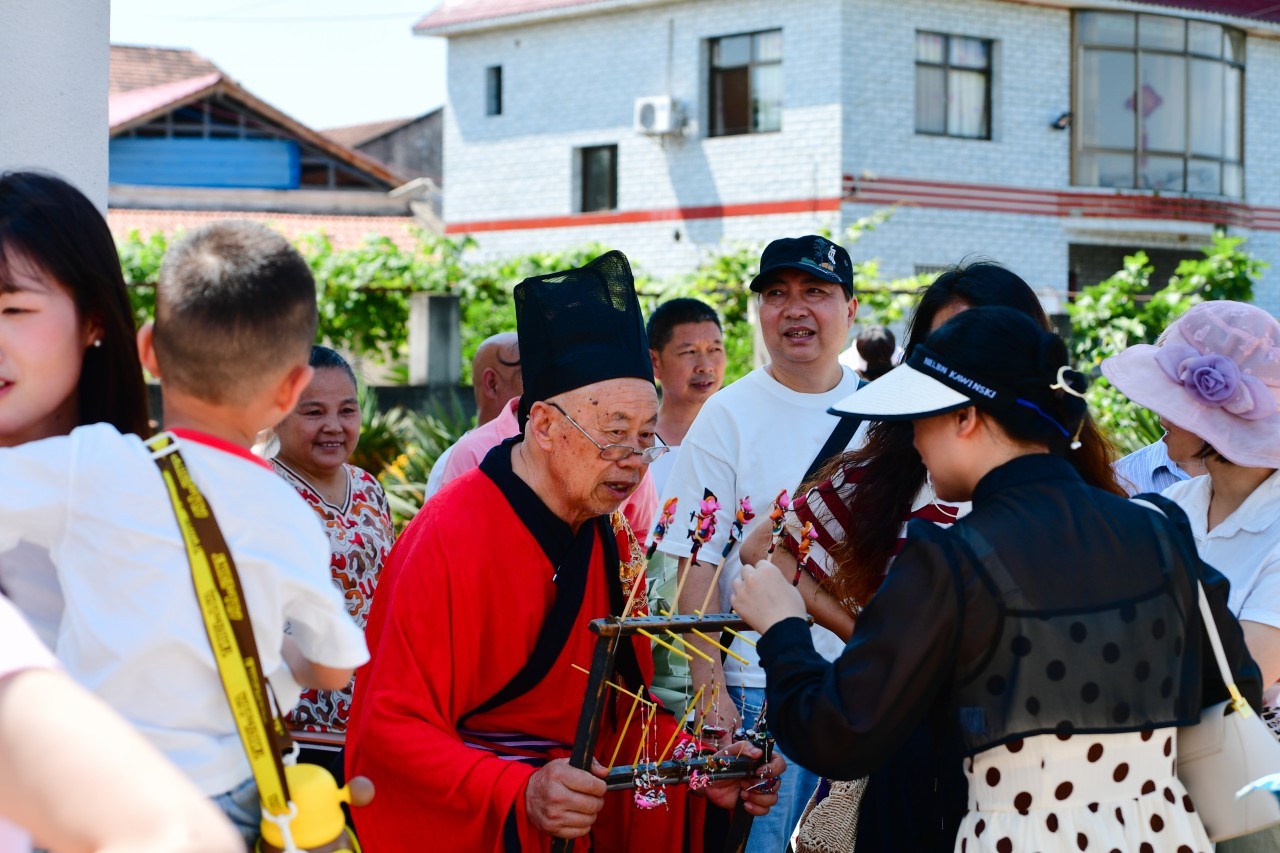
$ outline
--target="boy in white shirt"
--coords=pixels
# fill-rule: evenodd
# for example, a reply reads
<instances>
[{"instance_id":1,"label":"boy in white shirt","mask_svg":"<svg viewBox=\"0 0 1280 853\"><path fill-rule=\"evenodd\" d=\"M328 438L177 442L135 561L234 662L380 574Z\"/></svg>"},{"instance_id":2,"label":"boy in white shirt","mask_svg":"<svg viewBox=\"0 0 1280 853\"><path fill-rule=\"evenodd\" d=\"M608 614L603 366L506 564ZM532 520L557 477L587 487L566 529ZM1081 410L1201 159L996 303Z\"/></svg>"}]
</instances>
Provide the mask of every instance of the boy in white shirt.
<instances>
[{"instance_id":1,"label":"boy in white shirt","mask_svg":"<svg viewBox=\"0 0 1280 853\"><path fill-rule=\"evenodd\" d=\"M225 537L239 574L263 669L281 708L293 707L302 687L341 689L367 657L365 643L330 579L328 541L316 517L291 487L248 451L258 433L289 414L312 375L307 361L317 324L314 280L305 262L280 235L255 223L227 221L205 227L174 246L166 257L157 287L156 320L138 332L141 361L163 384L165 421ZM257 838L260 815L256 788L218 673L193 587L190 565L165 484L149 450L139 438L98 423L69 434L0 451L0 554L26 540L49 550L66 602L54 650L68 673L118 711L223 808L250 843Z\"/></svg>"}]
</instances>

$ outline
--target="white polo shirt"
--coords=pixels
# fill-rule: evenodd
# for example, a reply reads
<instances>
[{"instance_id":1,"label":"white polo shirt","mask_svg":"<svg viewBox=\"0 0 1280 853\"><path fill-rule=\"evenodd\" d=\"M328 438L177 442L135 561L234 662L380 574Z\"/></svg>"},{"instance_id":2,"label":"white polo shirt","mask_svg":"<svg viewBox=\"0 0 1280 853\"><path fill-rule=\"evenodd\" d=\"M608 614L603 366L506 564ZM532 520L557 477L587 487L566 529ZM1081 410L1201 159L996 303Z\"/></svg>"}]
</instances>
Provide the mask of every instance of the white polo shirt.
<instances>
[{"instance_id":1,"label":"white polo shirt","mask_svg":"<svg viewBox=\"0 0 1280 853\"><path fill-rule=\"evenodd\" d=\"M72 434L0 450L0 553L24 540L48 549L66 602L54 650L67 672L124 716L209 796L228 791L251 775L219 678L193 590L189 564L165 485L147 447L135 436L123 436L106 424L79 427ZM356 667L368 659L362 632L353 624L331 579L329 543L317 517L293 489L260 460L234 445L192 435L179 442L192 476L211 507L237 565L262 664L282 709L294 706L301 691L280 654L286 623L305 658L335 668Z\"/></svg>"},{"instance_id":2,"label":"white polo shirt","mask_svg":"<svg viewBox=\"0 0 1280 853\"><path fill-rule=\"evenodd\" d=\"M1163 494L1178 504L1188 516L1200 556L1230 581L1229 607L1238 618L1280 628L1280 472L1275 472L1266 480L1229 516L1210 531L1206 530L1212 483L1210 476L1198 477L1170 486Z\"/></svg>"}]
</instances>

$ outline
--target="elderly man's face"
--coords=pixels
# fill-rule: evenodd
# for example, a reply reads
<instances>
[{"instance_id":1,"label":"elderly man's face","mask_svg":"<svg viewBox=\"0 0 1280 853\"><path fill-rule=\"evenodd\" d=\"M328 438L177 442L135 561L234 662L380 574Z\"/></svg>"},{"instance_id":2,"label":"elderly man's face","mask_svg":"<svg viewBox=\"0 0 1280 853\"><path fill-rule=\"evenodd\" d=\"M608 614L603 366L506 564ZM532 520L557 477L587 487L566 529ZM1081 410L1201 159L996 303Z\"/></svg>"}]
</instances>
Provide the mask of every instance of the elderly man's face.
<instances>
[{"instance_id":1,"label":"elderly man's face","mask_svg":"<svg viewBox=\"0 0 1280 853\"><path fill-rule=\"evenodd\" d=\"M639 379L619 379L598 383L552 398L583 430L578 429L564 416L552 409L548 438L551 444L548 459L549 472L557 490L556 499L568 512L573 523L616 511L638 486L647 467L637 454L616 462L604 461L592 439L601 445L620 444L642 449L654 445L658 408L657 393L652 384Z\"/></svg>"}]
</instances>

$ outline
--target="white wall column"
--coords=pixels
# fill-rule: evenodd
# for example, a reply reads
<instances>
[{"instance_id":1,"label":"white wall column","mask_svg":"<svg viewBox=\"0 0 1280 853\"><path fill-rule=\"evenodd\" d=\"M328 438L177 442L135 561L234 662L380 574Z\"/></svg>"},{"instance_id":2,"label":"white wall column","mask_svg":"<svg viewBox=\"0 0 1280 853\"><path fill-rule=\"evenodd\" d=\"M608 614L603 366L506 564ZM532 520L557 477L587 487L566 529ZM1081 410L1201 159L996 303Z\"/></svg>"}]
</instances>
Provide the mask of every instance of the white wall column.
<instances>
[{"instance_id":1,"label":"white wall column","mask_svg":"<svg viewBox=\"0 0 1280 853\"><path fill-rule=\"evenodd\" d=\"M109 128L108 124L109 0L4 0L0 5L0 171L31 168L55 172L77 186L105 213L107 204Z\"/></svg>"}]
</instances>

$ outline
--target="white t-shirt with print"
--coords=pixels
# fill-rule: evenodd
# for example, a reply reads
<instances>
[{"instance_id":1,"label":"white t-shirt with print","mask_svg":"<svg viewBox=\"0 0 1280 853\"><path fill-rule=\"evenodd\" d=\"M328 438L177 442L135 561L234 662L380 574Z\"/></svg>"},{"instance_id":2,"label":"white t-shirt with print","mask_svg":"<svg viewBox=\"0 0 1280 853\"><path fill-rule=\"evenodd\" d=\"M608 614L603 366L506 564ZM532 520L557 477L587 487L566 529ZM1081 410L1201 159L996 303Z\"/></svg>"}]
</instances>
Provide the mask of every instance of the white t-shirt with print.
<instances>
[{"instance_id":1,"label":"white t-shirt with print","mask_svg":"<svg viewBox=\"0 0 1280 853\"><path fill-rule=\"evenodd\" d=\"M142 440L99 423L77 429L69 435L0 450L0 553L25 540L49 550L66 603L54 650L67 673L119 712L210 796L228 791L251 775L222 687L194 593L188 559L162 476ZM330 546L316 515L283 479L250 455L184 439L178 443L191 475L208 501L236 562L263 667L282 709L294 706L301 691L280 654L286 623L305 658L333 668L357 667L369 658L362 633L353 623L330 577Z\"/></svg>"},{"instance_id":2,"label":"white t-shirt with print","mask_svg":"<svg viewBox=\"0 0 1280 853\"><path fill-rule=\"evenodd\" d=\"M749 496L757 518L766 516L780 489L793 493L840 420L826 410L858 388L858 376L845 366L840 384L820 395L797 392L776 381L765 368L759 368L713 395L700 411L680 447L662 495L660 506L673 496L678 498L677 517L658 549L675 557L690 557L692 542L688 535L691 512L696 512L707 488L715 494L722 507L716 515L716 534L698 554L699 562L718 563L741 499ZM754 647L735 639L731 649L751 662L747 667L730 657L724 664L726 683L731 686L764 687L765 679ZM728 612L733 581L742 571L737 545L729 552L719 579L719 603L708 606ZM816 650L830 661L838 657L845 645L834 633L815 625L812 630ZM864 441L865 425L850 440L848 447L859 446Z\"/></svg>"}]
</instances>

